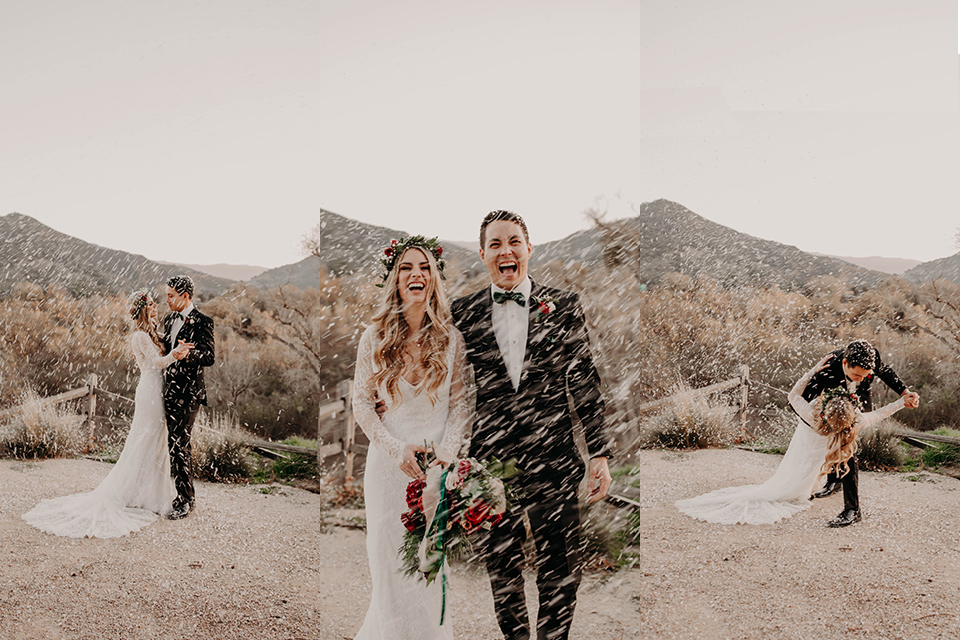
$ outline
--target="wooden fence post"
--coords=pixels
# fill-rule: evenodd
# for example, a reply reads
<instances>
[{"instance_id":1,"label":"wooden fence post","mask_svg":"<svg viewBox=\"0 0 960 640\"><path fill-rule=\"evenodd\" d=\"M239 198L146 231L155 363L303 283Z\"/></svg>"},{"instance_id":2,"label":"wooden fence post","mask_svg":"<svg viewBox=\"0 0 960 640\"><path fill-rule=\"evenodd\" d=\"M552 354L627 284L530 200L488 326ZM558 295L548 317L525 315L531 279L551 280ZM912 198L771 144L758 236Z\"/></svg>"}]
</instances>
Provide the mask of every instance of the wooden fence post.
<instances>
[{"instance_id":1,"label":"wooden fence post","mask_svg":"<svg viewBox=\"0 0 960 640\"><path fill-rule=\"evenodd\" d=\"M345 456L345 476L344 481L345 487L352 487L354 480L353 474L354 470L354 451L355 433L356 425L352 409L352 392L353 380L344 380L339 383L337 388L338 394L342 400L344 405L343 416L344 433L342 446Z\"/></svg>"},{"instance_id":2,"label":"wooden fence post","mask_svg":"<svg viewBox=\"0 0 960 640\"><path fill-rule=\"evenodd\" d=\"M87 448L88 452L93 450L95 438L94 436L95 428L94 418L96 409L96 390L98 378L97 374L93 373L88 376L87 385L88 392L86 398L86 415L85 424L89 430L89 434Z\"/></svg>"},{"instance_id":3,"label":"wooden fence post","mask_svg":"<svg viewBox=\"0 0 960 640\"><path fill-rule=\"evenodd\" d=\"M749 400L750 383L749 376L749 366L745 364L741 366L741 385L740 406L741 438L746 438L747 434L747 407Z\"/></svg>"}]
</instances>

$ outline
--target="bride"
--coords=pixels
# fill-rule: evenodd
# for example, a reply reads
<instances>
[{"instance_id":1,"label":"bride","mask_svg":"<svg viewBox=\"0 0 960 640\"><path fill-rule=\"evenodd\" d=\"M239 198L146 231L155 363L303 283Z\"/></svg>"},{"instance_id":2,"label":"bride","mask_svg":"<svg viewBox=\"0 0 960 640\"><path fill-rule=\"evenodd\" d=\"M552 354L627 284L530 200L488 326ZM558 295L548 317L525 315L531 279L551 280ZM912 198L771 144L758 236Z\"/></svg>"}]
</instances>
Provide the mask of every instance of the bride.
<instances>
[{"instance_id":1,"label":"bride","mask_svg":"<svg viewBox=\"0 0 960 640\"><path fill-rule=\"evenodd\" d=\"M367 550L373 586L369 608L355 640L450 640L453 636L448 622L440 626L441 607L440 579L427 586L421 580L404 576L398 554L405 531L400 515L406 510L406 486L413 479L425 477L417 461L417 454L425 450L425 443L432 443L438 459L446 463L455 459L471 417L464 340L453 326L448 302L440 280L443 266L442 249L436 241L417 236L392 243L381 262L387 268L380 307L360 339L354 385L354 411L358 423L371 441L364 479L364 493L367 521ZM381 421L375 407L379 399L387 404Z\"/></svg>"},{"instance_id":2,"label":"bride","mask_svg":"<svg viewBox=\"0 0 960 640\"><path fill-rule=\"evenodd\" d=\"M776 472L763 484L725 488L674 503L683 513L706 522L724 524L765 524L777 522L809 507L808 498L818 481L831 471L842 477L848 470L848 462L856 452L858 431L872 427L905 406L903 397L876 411L862 413L857 410L851 397L839 389L830 389L808 403L801 394L812 376L827 365L830 353L798 381L788 395L788 400L799 416L798 425L784 457Z\"/></svg>"},{"instance_id":3,"label":"bride","mask_svg":"<svg viewBox=\"0 0 960 640\"><path fill-rule=\"evenodd\" d=\"M118 537L140 529L170 510L175 493L170 473L170 460L162 399L163 369L174 361L185 357L194 345L183 343L166 356L161 356L161 344L156 330L157 306L147 290L135 292L131 299L130 315L135 329L129 339L131 349L142 374L136 390L134 416L121 454L117 462L98 487L91 492L44 500L22 516L29 524L51 534L75 538L87 537L106 538Z\"/></svg>"}]
</instances>

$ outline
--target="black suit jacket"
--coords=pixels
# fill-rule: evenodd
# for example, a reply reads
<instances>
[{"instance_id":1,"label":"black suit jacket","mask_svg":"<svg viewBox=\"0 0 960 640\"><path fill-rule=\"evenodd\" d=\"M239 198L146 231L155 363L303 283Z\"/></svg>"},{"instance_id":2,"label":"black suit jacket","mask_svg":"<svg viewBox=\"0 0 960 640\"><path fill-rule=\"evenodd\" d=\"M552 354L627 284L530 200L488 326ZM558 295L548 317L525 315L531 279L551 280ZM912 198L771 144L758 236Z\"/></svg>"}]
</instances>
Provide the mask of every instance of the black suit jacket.
<instances>
[{"instance_id":1,"label":"black suit jacket","mask_svg":"<svg viewBox=\"0 0 960 640\"><path fill-rule=\"evenodd\" d=\"M207 399L203 368L214 365L215 357L214 324L212 319L194 308L186 319L177 336L177 342L184 341L195 345L187 357L181 360L176 360L164 370L164 397L166 401L185 401L189 407L207 405ZM163 321L163 331L164 355L170 353L174 347L171 343L171 331L174 318L174 314L168 314Z\"/></svg>"},{"instance_id":2,"label":"black suit jacket","mask_svg":"<svg viewBox=\"0 0 960 640\"><path fill-rule=\"evenodd\" d=\"M839 349L832 352L833 357L828 363L827 368L814 374L802 393L804 400L810 402L825 390L843 385L846 389L846 377L844 373L842 364L844 349ZM907 388L896 373L881 360L879 351L874 348L876 365L872 373L859 383L856 392L861 404L862 411L872 411L871 386L874 378L879 378L891 388L896 394L901 395Z\"/></svg>"},{"instance_id":3,"label":"black suit jacket","mask_svg":"<svg viewBox=\"0 0 960 640\"><path fill-rule=\"evenodd\" d=\"M468 360L473 365L477 391L477 411L470 449L471 455L482 459L493 456L505 461L515 457L522 472L516 480L528 490L553 489L569 490L576 487L583 475L583 464L575 445L569 397L584 428L590 457L611 455L604 431L604 404L600 391L600 379L592 359L583 312L576 294L533 284L531 297L549 297L556 305L555 311L542 316L536 304L528 304L530 316L526 354L518 389L514 391L493 330L492 317L493 303L489 287L453 302L452 308L455 324L464 336Z\"/></svg>"}]
</instances>

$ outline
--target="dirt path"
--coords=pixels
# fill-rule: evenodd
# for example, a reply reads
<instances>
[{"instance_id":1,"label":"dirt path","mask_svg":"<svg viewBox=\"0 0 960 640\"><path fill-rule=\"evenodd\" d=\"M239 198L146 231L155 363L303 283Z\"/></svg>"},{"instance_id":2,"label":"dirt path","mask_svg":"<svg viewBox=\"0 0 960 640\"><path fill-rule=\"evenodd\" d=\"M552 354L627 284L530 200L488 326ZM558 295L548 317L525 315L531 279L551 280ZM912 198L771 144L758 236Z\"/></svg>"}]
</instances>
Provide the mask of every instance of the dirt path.
<instances>
[{"instance_id":1,"label":"dirt path","mask_svg":"<svg viewBox=\"0 0 960 640\"><path fill-rule=\"evenodd\" d=\"M815 502L810 509L774 526L713 526L691 520L671 507L674 500L718 487L762 480L778 465L779 457L740 451L709 450L688 454L645 452L640 455L644 529L637 541L637 567L614 574L588 574L581 588L572 639L617 640L622 638L763 639L898 638L909 640L960 638L960 480L927 474L862 474L863 523L834 531L822 525L842 508L839 496ZM335 517L346 520L363 512L328 510L324 496L284 487L264 495L261 486L198 484L198 510L183 522L160 521L129 537L111 540L56 538L30 528L19 517L40 499L93 488L108 473L109 465L86 460L53 460L34 464L0 459L0 639L38 639L340 639L353 637L368 603L368 581L363 532L325 524ZM451 576L453 622L457 639L498 638L485 574L459 565Z\"/></svg>"}]
</instances>

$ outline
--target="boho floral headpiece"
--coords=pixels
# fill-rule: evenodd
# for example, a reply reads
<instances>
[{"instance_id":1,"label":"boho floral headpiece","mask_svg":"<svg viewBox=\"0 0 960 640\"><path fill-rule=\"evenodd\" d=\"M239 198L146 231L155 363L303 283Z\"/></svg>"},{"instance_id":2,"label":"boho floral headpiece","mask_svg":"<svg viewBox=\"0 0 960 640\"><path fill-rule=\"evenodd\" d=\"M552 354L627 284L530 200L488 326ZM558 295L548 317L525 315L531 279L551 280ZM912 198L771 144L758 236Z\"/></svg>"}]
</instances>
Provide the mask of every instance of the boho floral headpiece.
<instances>
[{"instance_id":1,"label":"boho floral headpiece","mask_svg":"<svg viewBox=\"0 0 960 640\"><path fill-rule=\"evenodd\" d=\"M856 394L848 392L842 385L836 387L824 390L821 394L820 416L822 420L825 419L825 412L828 404L834 397L845 397L850 400L856 409L860 409L860 401Z\"/></svg>"},{"instance_id":2,"label":"boho floral headpiece","mask_svg":"<svg viewBox=\"0 0 960 640\"><path fill-rule=\"evenodd\" d=\"M131 298L132 304L131 317L135 319L137 318L142 310L151 298L151 292L147 289L143 289L132 294Z\"/></svg>"},{"instance_id":3,"label":"boho floral headpiece","mask_svg":"<svg viewBox=\"0 0 960 640\"><path fill-rule=\"evenodd\" d=\"M429 250L435 259L441 279L445 279L444 271L445 263L442 257L443 249L436 237L428 239L421 235L417 235L407 238L401 237L397 240L392 240L390 245L383 252L380 262L384 269L381 275L382 281L378 286L382 288L396 264L397 259L408 249L414 247Z\"/></svg>"}]
</instances>

